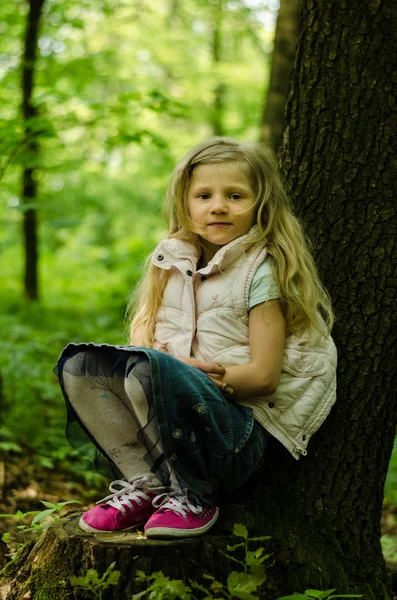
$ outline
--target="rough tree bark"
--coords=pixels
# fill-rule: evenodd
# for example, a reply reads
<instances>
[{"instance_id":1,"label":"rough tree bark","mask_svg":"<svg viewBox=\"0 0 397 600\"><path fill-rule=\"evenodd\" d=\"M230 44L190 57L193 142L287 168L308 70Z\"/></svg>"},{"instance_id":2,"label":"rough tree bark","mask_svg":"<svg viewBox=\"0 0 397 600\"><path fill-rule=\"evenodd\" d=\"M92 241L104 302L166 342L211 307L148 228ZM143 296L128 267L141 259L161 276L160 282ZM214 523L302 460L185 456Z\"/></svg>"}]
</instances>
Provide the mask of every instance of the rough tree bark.
<instances>
[{"instance_id":1,"label":"rough tree bark","mask_svg":"<svg viewBox=\"0 0 397 600\"><path fill-rule=\"evenodd\" d=\"M281 0L277 18L274 46L272 54L269 83L266 95L261 131L261 141L277 152L281 139L281 135L284 125L284 113L289 86L290 78L295 57L296 46L299 32L300 22L301 0Z\"/></svg>"},{"instance_id":2,"label":"rough tree bark","mask_svg":"<svg viewBox=\"0 0 397 600\"><path fill-rule=\"evenodd\" d=\"M34 176L35 168L34 164L39 150L37 141L31 129L30 120L38 114L32 100L34 85L35 66L37 54L37 43L40 21L44 0L29 0L29 9L25 34L22 68L22 110L25 123L25 147L30 156L30 164L23 169L22 182L22 200L27 206L23 213L23 233L25 260L24 287L25 296L30 300L36 300L39 294L38 285L38 251L37 228L37 210L32 206L37 196L37 181Z\"/></svg>"},{"instance_id":3,"label":"rough tree bark","mask_svg":"<svg viewBox=\"0 0 397 600\"><path fill-rule=\"evenodd\" d=\"M340 593L361 593L366 600L389 600L389 586L379 540L383 487L393 443L397 418L395 390L397 375L396 313L395 309L397 250L396 185L397 65L397 5L394 0L304 1L303 24L286 112L286 126L280 155L295 203L315 242L315 251L325 283L331 291L338 319L335 334L340 356L338 401L325 424L310 443L308 456L296 463L276 441L270 447L265 464L251 484L232 496L221 512L222 518L213 533L201 539L171 544L113 540L77 533L75 519L64 519L35 546L27 547L19 561L4 568L0 583L2 599L17 600L29 591L32 598L43 600L82 598L67 586L69 574L82 574L93 565L101 572L115 559L123 575L119 586L109 592L106 598L128 600L134 588L132 577L136 566L147 571L161 569L172 576L197 578L205 568L221 579L228 570L218 551L229 539L222 535L234 521L245 523L254 535L272 535L269 548L275 556L261 598L268 599L310 587L320 589L336 587ZM54 581L63 581L54 597Z\"/></svg>"}]
</instances>

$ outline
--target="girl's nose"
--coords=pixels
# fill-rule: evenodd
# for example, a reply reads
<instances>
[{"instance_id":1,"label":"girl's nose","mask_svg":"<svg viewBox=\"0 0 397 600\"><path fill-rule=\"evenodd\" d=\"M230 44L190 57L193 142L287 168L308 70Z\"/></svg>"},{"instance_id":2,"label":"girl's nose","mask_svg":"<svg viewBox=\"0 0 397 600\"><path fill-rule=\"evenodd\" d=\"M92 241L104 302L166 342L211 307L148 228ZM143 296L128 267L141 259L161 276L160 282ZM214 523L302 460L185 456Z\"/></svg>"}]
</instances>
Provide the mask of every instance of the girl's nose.
<instances>
[{"instance_id":1,"label":"girl's nose","mask_svg":"<svg viewBox=\"0 0 397 600\"><path fill-rule=\"evenodd\" d=\"M221 195L214 195L212 199L211 206L211 212L220 213L226 213L228 209L228 205L226 199Z\"/></svg>"}]
</instances>

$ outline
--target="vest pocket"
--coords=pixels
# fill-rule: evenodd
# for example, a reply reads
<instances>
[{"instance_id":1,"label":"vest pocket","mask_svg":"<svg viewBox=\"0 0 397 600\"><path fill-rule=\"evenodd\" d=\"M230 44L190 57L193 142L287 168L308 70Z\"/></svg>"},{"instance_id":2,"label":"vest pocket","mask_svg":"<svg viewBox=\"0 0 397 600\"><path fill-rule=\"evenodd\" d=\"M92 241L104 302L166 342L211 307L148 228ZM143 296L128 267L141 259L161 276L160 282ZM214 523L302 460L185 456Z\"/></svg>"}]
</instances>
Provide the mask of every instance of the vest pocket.
<instances>
[{"instance_id":1,"label":"vest pocket","mask_svg":"<svg viewBox=\"0 0 397 600\"><path fill-rule=\"evenodd\" d=\"M297 377L313 377L321 375L325 373L327 369L326 363L322 356L314 351L301 348L286 348L284 354L284 358L282 366L282 370L291 374Z\"/></svg>"}]
</instances>

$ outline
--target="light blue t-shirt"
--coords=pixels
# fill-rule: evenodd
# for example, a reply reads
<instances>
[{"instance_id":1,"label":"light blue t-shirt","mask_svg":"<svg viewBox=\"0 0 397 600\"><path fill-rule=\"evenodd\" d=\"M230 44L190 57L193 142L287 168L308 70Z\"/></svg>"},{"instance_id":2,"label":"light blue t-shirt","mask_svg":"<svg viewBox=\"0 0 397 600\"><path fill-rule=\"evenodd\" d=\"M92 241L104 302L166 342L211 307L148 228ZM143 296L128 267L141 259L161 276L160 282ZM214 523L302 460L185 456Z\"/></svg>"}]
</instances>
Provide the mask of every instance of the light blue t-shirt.
<instances>
[{"instance_id":1,"label":"light blue t-shirt","mask_svg":"<svg viewBox=\"0 0 397 600\"><path fill-rule=\"evenodd\" d=\"M271 269L270 260L265 260L258 268L255 273L249 291L249 310L255 306L263 302L279 298L280 295L277 283Z\"/></svg>"}]
</instances>

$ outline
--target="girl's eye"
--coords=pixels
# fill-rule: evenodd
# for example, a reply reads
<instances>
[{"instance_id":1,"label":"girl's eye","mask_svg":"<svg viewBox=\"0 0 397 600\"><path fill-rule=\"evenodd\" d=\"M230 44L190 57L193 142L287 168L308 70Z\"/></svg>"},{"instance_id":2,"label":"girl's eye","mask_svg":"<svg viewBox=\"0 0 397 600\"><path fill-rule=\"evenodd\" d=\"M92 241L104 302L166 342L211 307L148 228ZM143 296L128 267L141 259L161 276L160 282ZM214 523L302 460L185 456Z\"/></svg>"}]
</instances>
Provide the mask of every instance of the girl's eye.
<instances>
[{"instance_id":1,"label":"girl's eye","mask_svg":"<svg viewBox=\"0 0 397 600\"><path fill-rule=\"evenodd\" d=\"M231 194L230 196L233 200L237 200L241 199L241 196L240 195L236 193L237 194Z\"/></svg>"},{"instance_id":2,"label":"girl's eye","mask_svg":"<svg viewBox=\"0 0 397 600\"><path fill-rule=\"evenodd\" d=\"M198 197L204 200L208 199L209 198L209 194L207 193L200 193Z\"/></svg>"}]
</instances>

